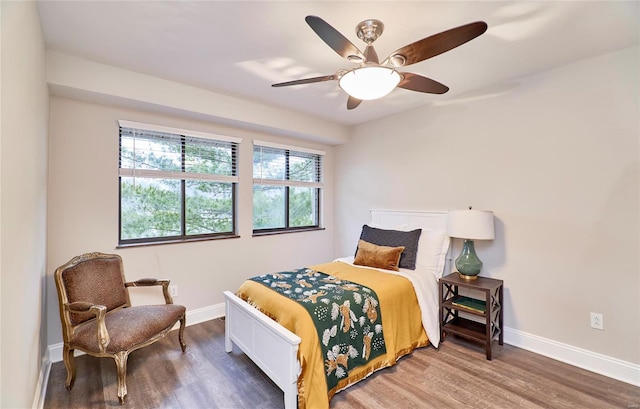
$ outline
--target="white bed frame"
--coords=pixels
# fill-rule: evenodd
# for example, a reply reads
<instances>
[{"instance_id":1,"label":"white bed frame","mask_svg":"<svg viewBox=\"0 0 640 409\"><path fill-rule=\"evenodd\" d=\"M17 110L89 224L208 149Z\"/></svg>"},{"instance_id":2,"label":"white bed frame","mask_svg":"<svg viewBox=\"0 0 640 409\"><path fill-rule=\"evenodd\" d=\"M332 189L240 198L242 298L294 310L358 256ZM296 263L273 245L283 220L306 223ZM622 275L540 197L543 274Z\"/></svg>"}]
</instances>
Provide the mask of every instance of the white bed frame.
<instances>
[{"instance_id":1,"label":"white bed frame","mask_svg":"<svg viewBox=\"0 0 640 409\"><path fill-rule=\"evenodd\" d=\"M300 371L300 367L297 357L298 347L301 341L300 337L280 325L276 322L229 291L225 291L226 307L225 332L225 352L231 352L234 344L244 352L284 393L285 409L297 409L297 381ZM408 223L412 228L435 229L447 230L448 211L407 211L385 210L371 210L371 222L376 225L391 228ZM451 257L447 254L444 272L451 272Z\"/></svg>"}]
</instances>

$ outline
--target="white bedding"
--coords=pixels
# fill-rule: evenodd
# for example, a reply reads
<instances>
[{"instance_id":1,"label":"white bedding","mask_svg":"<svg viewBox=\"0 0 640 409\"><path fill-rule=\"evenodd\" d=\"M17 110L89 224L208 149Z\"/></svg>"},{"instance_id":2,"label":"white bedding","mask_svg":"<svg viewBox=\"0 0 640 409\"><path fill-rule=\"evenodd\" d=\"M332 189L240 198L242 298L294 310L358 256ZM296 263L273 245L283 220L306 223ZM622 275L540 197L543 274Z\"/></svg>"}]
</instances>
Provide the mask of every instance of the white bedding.
<instances>
[{"instance_id":1,"label":"white bedding","mask_svg":"<svg viewBox=\"0 0 640 409\"><path fill-rule=\"evenodd\" d=\"M437 348L440 340L440 334L438 318L439 311L438 296L438 281L434 275L427 269L418 265L415 270L401 269L398 271L386 270L358 265L355 267L369 268L388 273L402 276L410 280L413 285L422 316L422 323L430 342ZM341 262L353 265L354 257L349 257L339 258L335 260Z\"/></svg>"}]
</instances>

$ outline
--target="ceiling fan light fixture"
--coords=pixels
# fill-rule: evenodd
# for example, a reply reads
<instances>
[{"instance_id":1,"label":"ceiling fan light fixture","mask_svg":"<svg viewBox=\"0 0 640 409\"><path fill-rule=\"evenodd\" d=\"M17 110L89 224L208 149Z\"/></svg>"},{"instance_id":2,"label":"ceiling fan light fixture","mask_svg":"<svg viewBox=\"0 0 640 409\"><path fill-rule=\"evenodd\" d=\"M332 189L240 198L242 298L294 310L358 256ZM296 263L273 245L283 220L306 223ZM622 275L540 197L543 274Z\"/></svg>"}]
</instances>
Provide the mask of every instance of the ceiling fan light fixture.
<instances>
[{"instance_id":1,"label":"ceiling fan light fixture","mask_svg":"<svg viewBox=\"0 0 640 409\"><path fill-rule=\"evenodd\" d=\"M365 66L349 71L342 76L339 81L339 85L346 93L355 98L361 100L371 100L380 98L388 94L398 85L402 78L400 74L392 68L379 66Z\"/></svg>"}]
</instances>

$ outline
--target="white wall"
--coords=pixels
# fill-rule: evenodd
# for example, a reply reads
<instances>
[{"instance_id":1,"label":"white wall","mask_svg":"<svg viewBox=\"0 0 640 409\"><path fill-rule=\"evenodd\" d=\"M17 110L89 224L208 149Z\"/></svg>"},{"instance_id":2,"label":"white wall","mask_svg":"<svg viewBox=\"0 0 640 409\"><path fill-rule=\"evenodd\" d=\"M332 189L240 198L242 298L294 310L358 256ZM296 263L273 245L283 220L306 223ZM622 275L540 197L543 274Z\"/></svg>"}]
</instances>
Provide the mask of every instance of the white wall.
<instances>
[{"instance_id":1,"label":"white wall","mask_svg":"<svg viewBox=\"0 0 640 409\"><path fill-rule=\"evenodd\" d=\"M494 210L496 218L496 240L475 245L484 266L481 275L505 279L505 326L635 364L640 363L640 346L639 173L639 119L638 46L502 84L485 95L427 107L356 127L351 142L336 148L336 226L340 226L335 248L337 254L352 254L363 223L368 222L369 208L410 209L462 209L467 207ZM604 313L604 332L590 328L589 312ZM460 244L456 240L454 254L459 254Z\"/></svg>"},{"instance_id":2,"label":"white wall","mask_svg":"<svg viewBox=\"0 0 640 409\"><path fill-rule=\"evenodd\" d=\"M0 300L1 310L0 408L17 408L30 407L33 401L44 349L45 326L43 317L46 245L45 241L46 213L48 98L45 71L45 50L37 8L34 2L13 2L1 1L0 5L1 15L1 102L0 217L1 234L0 248L1 290Z\"/></svg>"},{"instance_id":3,"label":"white wall","mask_svg":"<svg viewBox=\"0 0 640 409\"><path fill-rule=\"evenodd\" d=\"M209 122L205 122L55 97L50 102L49 178L48 269L49 275L48 294L48 344L53 345L62 341L55 288L52 276L56 268L75 256L85 252L96 251L119 254L123 257L126 275L129 280L151 276L167 278L179 286L179 295L174 302L184 305L191 311L223 303L222 291L236 289L246 278L267 272L289 269L327 261L332 258L333 218L333 148L326 145L290 140L279 136L232 128ZM240 238L187 243L116 249L118 236L118 119L128 120L200 131L224 134L243 138L240 148L238 217ZM266 140L327 151L325 161L324 224L326 230L275 235L252 238L252 139Z\"/></svg>"}]
</instances>

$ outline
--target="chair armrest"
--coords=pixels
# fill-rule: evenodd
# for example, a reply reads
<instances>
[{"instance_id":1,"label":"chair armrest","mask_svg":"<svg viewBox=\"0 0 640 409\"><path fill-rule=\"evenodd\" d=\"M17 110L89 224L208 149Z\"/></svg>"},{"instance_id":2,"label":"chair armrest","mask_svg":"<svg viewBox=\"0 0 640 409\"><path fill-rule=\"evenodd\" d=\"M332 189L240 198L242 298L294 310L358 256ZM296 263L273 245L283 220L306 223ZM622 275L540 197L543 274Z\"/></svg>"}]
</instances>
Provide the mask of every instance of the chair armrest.
<instances>
[{"instance_id":1,"label":"chair armrest","mask_svg":"<svg viewBox=\"0 0 640 409\"><path fill-rule=\"evenodd\" d=\"M165 285L163 284L169 285L170 281L170 280L163 279L147 278L142 278L132 282L126 282L125 285L127 287L137 287L150 286Z\"/></svg>"},{"instance_id":2,"label":"chair armrest","mask_svg":"<svg viewBox=\"0 0 640 409\"><path fill-rule=\"evenodd\" d=\"M170 280L166 279L144 278L131 282L125 282L125 287L139 287L158 286L162 286L163 295L165 300L166 304L173 304L173 300L169 293L169 288Z\"/></svg>"},{"instance_id":3,"label":"chair armrest","mask_svg":"<svg viewBox=\"0 0 640 409\"><path fill-rule=\"evenodd\" d=\"M96 317L97 331L98 344L101 354L105 352L106 348L110 342L110 337L106 328L105 317L107 310L106 306L102 305L95 305L89 302L77 301L76 302L64 304L65 309L72 313L91 313Z\"/></svg>"},{"instance_id":4,"label":"chair armrest","mask_svg":"<svg viewBox=\"0 0 640 409\"><path fill-rule=\"evenodd\" d=\"M69 303L65 304L65 308L69 311L74 313L78 313L89 312L94 305L94 304L87 302L79 301L75 301L77 302ZM95 307L99 307L101 306L97 306Z\"/></svg>"}]
</instances>

